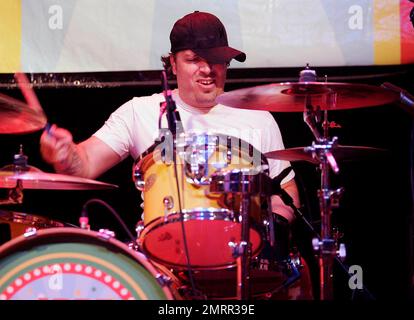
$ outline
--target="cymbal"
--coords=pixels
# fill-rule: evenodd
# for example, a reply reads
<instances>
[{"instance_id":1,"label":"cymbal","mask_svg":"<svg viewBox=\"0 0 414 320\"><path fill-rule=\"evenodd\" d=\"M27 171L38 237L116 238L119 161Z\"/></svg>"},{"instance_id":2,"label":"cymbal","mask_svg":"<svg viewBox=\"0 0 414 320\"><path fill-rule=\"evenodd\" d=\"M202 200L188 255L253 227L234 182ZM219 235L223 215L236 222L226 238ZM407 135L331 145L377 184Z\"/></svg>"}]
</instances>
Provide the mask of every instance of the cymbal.
<instances>
[{"instance_id":1,"label":"cymbal","mask_svg":"<svg viewBox=\"0 0 414 320\"><path fill-rule=\"evenodd\" d=\"M42 109L34 108L27 104L18 100L3 94L0 94L0 134L20 134L34 132L45 127L47 119Z\"/></svg>"},{"instance_id":2,"label":"cymbal","mask_svg":"<svg viewBox=\"0 0 414 320\"><path fill-rule=\"evenodd\" d=\"M85 178L53 173L46 173L32 166L28 166L29 170L27 171L20 171L6 170L12 166L7 166L0 170L0 188L15 188L17 185L17 181L21 181L23 189L38 189L61 190L91 190L114 189L119 186Z\"/></svg>"},{"instance_id":3,"label":"cymbal","mask_svg":"<svg viewBox=\"0 0 414 320\"><path fill-rule=\"evenodd\" d=\"M284 83L276 83L241 89L236 90L225 93L217 97L217 102L231 107L245 109L264 110L276 112L304 112L306 101L310 102L313 107L319 106L321 110L334 110L360 108L387 104L398 100L398 94L380 87L364 84L340 83L318 82L288 82ZM336 95L336 99L332 96Z\"/></svg>"},{"instance_id":4,"label":"cymbal","mask_svg":"<svg viewBox=\"0 0 414 320\"><path fill-rule=\"evenodd\" d=\"M337 161L346 161L357 160L361 159L387 152L387 150L383 149L369 147L359 146L346 146L338 145L330 150ZM288 149L272 151L264 154L268 159L274 159L290 161L307 161L316 164L320 162L312 157L312 153L309 149L309 147L296 147Z\"/></svg>"}]
</instances>

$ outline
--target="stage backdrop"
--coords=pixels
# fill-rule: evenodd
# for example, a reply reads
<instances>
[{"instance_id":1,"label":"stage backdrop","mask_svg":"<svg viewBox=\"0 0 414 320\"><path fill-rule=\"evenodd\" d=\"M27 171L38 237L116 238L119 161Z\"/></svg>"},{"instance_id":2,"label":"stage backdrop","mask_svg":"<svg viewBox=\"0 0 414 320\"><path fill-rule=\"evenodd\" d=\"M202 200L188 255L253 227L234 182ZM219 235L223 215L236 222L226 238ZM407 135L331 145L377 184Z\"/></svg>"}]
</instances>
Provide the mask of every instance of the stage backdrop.
<instances>
[{"instance_id":1,"label":"stage backdrop","mask_svg":"<svg viewBox=\"0 0 414 320\"><path fill-rule=\"evenodd\" d=\"M207 11L216 14L227 27L230 45L245 51L248 56L246 63L232 63L232 67L283 67L302 66L306 63L316 66L333 66L403 64L414 62L414 30L409 18L409 13L414 4L406 0L254 0L213 0L207 1L173 0L1 0L0 5L0 73L12 73L18 70L31 73L69 72L130 71L157 70L161 68L160 56L169 52L169 33L174 21L193 10Z\"/></svg>"}]
</instances>

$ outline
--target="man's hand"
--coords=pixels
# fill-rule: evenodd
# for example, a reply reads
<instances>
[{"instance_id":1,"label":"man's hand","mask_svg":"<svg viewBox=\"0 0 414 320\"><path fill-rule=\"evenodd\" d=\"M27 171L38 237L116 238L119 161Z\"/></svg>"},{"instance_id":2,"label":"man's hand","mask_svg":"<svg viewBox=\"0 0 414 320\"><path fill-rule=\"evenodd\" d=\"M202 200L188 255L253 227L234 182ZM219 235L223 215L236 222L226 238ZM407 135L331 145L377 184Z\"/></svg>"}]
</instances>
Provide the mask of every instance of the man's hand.
<instances>
[{"instance_id":1,"label":"man's hand","mask_svg":"<svg viewBox=\"0 0 414 320\"><path fill-rule=\"evenodd\" d=\"M71 169L74 164L76 150L76 146L73 141L72 134L67 130L62 128L58 128L56 125L52 125L49 131L45 130L41 136L40 141L40 151L43 158L47 163L52 164L57 172L68 173L73 173Z\"/></svg>"}]
</instances>

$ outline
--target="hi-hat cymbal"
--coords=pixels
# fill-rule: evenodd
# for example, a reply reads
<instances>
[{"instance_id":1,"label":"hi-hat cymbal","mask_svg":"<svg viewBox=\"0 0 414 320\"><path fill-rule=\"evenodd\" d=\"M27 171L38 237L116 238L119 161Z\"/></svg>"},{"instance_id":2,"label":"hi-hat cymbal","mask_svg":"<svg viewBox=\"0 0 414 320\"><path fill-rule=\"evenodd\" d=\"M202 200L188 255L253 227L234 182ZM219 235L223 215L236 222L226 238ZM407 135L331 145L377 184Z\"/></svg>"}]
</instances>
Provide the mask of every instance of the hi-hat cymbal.
<instances>
[{"instance_id":1,"label":"hi-hat cymbal","mask_svg":"<svg viewBox=\"0 0 414 320\"><path fill-rule=\"evenodd\" d=\"M344 146L338 145L330 150L337 161L345 161L358 160L373 156L387 152L387 150L383 149L361 146ZM268 159L274 159L290 161L307 161L316 164L320 162L313 157L309 147L296 147L288 149L272 151L264 154Z\"/></svg>"},{"instance_id":2,"label":"hi-hat cymbal","mask_svg":"<svg viewBox=\"0 0 414 320\"><path fill-rule=\"evenodd\" d=\"M0 169L0 188L15 188L20 180L23 189L38 189L61 190L90 190L113 189L118 188L118 186L89 179L61 174L49 173L44 172L32 166L28 166L29 170L27 171L19 171L7 170L7 168L12 166L6 166L5 169Z\"/></svg>"},{"instance_id":3,"label":"hi-hat cymbal","mask_svg":"<svg viewBox=\"0 0 414 320\"><path fill-rule=\"evenodd\" d=\"M217 102L231 107L243 109L265 110L275 112L304 112L306 102L315 107L319 106L321 110L333 110L348 109L382 105L394 102L398 100L398 94L380 87L364 84L339 83L319 82L288 82L284 83L277 83L247 88L232 91L222 94L217 98Z\"/></svg>"},{"instance_id":4,"label":"hi-hat cymbal","mask_svg":"<svg viewBox=\"0 0 414 320\"><path fill-rule=\"evenodd\" d=\"M44 113L41 109L33 108L30 105L8 96L0 94L0 134L18 134L35 132L45 127L47 119Z\"/></svg>"}]
</instances>

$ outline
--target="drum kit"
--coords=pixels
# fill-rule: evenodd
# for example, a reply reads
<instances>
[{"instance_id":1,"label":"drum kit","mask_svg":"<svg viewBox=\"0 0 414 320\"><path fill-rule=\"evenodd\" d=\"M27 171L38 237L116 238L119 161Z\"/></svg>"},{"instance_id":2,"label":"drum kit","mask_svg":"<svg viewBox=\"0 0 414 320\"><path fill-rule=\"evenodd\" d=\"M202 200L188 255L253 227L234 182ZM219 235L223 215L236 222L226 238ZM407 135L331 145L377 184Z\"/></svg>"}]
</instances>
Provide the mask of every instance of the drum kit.
<instances>
[{"instance_id":1,"label":"drum kit","mask_svg":"<svg viewBox=\"0 0 414 320\"><path fill-rule=\"evenodd\" d=\"M327 117L330 111L382 105L394 102L399 98L395 93L372 85L320 82L315 82L316 76L307 68L296 83L278 83L230 91L218 97L218 102L230 107L278 112L303 112L305 121L316 139L310 146L273 151L263 154L250 145L244 149L238 138L211 133L177 133L174 138L173 157L169 160L157 142L136 160L132 172L134 184L143 196L143 218L136 226L137 237L130 243L120 242L108 230L92 231L83 224L81 228L34 215L0 210L0 223L3 243L0 247L0 299L257 299L268 299L281 290L285 290L301 276L301 258L292 254L283 261L275 257L274 218L270 208L270 199L275 183L269 178L268 159L306 161L320 168L321 184L318 191L321 219L320 235L316 232L312 244L319 258L320 276L320 299L333 299L333 261L345 255L344 247L334 238L331 223L332 210L339 205L342 189L333 190L330 185L330 172L339 173L339 162L377 155L385 150L367 147L338 145L338 138L328 135L331 124ZM116 185L83 178L43 172L27 164L27 159L21 150L12 164L0 169L0 188L8 189L8 199L0 200L0 204L22 203L24 189L69 190L115 189ZM0 134L21 134L43 129L48 121L41 109L0 94ZM299 210L289 201L289 194L282 197L300 219L305 219ZM251 153L260 155L258 162L252 161Z\"/></svg>"}]
</instances>

